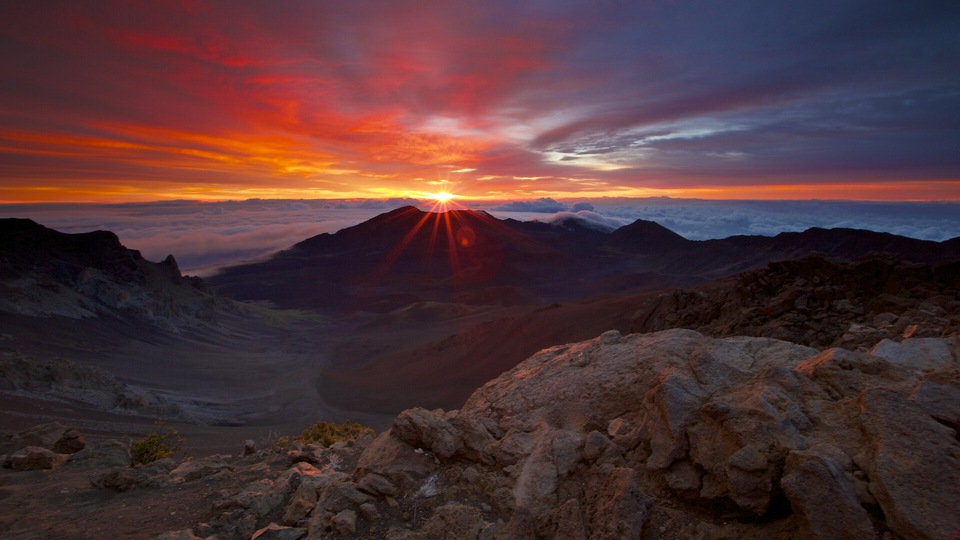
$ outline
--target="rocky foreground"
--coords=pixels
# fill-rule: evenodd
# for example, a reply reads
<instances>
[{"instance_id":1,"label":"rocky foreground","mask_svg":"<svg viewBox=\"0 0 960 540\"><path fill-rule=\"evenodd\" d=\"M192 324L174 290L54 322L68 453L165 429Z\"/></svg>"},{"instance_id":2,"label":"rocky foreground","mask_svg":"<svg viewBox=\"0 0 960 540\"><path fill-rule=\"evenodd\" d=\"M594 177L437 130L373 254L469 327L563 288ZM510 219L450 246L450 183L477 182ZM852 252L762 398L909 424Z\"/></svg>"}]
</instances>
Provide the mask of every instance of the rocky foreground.
<instances>
[{"instance_id":1,"label":"rocky foreground","mask_svg":"<svg viewBox=\"0 0 960 540\"><path fill-rule=\"evenodd\" d=\"M124 444L113 442L76 449L80 435L65 429L42 440L23 433L5 437L0 452L7 452L0 490L0 533L5 538L97 538L120 535L174 539L212 538L388 538L393 539L500 538L818 538L951 539L960 536L960 344L956 337L883 340L865 353L836 348L823 351L770 338L710 338L689 329L623 336L611 331L591 341L545 349L476 391L459 411L413 409L402 412L384 434L326 447L310 445L284 451L262 450L237 458L218 456L130 468Z\"/></svg>"}]
</instances>

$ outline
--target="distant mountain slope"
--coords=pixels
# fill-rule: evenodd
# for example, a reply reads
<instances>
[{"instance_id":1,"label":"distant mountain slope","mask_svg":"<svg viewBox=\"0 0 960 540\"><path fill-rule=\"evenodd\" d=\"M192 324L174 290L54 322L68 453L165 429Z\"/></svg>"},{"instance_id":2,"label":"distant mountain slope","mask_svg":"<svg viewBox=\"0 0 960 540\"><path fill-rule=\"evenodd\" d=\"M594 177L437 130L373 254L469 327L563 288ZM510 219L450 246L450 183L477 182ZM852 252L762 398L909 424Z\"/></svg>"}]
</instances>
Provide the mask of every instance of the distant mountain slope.
<instances>
[{"instance_id":1,"label":"distant mountain slope","mask_svg":"<svg viewBox=\"0 0 960 540\"><path fill-rule=\"evenodd\" d=\"M138 251L124 247L114 233L105 230L71 235L47 228L28 219L0 219L0 311L30 315L59 315L78 318L109 314L138 319L171 328L207 317L213 301L200 278L183 277L172 254L159 264L145 260Z\"/></svg>"},{"instance_id":2,"label":"distant mountain slope","mask_svg":"<svg viewBox=\"0 0 960 540\"><path fill-rule=\"evenodd\" d=\"M499 290L502 294L494 302L508 305L515 302L511 292L520 289L542 297L563 296L571 288L589 288L599 252L595 249L605 234L589 228L560 228L541 223L498 220L483 212L451 211L442 214L425 212L406 206L333 234L322 234L306 240L264 262L231 268L207 280L220 292L239 299L268 300L281 307L390 310L419 300L447 300L484 291L488 299Z\"/></svg>"},{"instance_id":3,"label":"distant mountain slope","mask_svg":"<svg viewBox=\"0 0 960 540\"><path fill-rule=\"evenodd\" d=\"M123 431L137 422L136 415L160 416L172 420L224 425L264 422L313 422L316 416L314 380L321 361L327 322L310 314L282 313L216 296L199 279L182 276L172 255L161 262L146 261L138 251L124 247L113 233L102 231L79 234L63 234L26 219L0 219L0 429L27 418L84 418L108 431Z\"/></svg>"},{"instance_id":4,"label":"distant mountain slope","mask_svg":"<svg viewBox=\"0 0 960 540\"><path fill-rule=\"evenodd\" d=\"M531 299L550 302L692 285L764 266L771 260L792 259L814 252L851 260L870 253L888 252L904 260L928 263L960 258L960 241L938 243L854 229L811 229L798 233L783 233L774 237L740 236L708 241L690 241L654 222L640 220L609 233L578 225L569 219L558 225L495 219L487 213L463 210L429 214L412 207L403 207L342 231L309 238L263 262L233 267L207 281L219 291L239 299L266 300L285 308L388 311L416 301L455 301L507 305L530 303Z\"/></svg>"}]
</instances>

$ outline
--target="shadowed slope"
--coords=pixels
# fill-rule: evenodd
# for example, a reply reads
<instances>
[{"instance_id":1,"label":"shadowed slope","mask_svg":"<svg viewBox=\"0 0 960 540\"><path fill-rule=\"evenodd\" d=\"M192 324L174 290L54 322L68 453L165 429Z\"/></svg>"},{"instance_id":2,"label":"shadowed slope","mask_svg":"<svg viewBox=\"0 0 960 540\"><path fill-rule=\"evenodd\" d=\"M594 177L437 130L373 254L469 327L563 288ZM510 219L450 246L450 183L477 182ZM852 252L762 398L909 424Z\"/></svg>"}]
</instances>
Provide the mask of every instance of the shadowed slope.
<instances>
[{"instance_id":1,"label":"shadowed slope","mask_svg":"<svg viewBox=\"0 0 960 540\"><path fill-rule=\"evenodd\" d=\"M771 260L792 259L814 251L851 260L873 252L886 252L908 261L931 263L960 257L960 245L955 240L939 243L852 229L813 229L800 233L783 233L775 237L741 236L705 241L690 241L653 222L640 220L609 233L568 220L555 224L498 220L483 212L460 210L432 213L405 206L334 234L324 234L309 238L263 262L235 267L207 280L218 290L240 299L267 300L280 307L386 312L417 301L455 301L491 305L511 305L536 299L546 303L690 285L761 267Z\"/></svg>"}]
</instances>

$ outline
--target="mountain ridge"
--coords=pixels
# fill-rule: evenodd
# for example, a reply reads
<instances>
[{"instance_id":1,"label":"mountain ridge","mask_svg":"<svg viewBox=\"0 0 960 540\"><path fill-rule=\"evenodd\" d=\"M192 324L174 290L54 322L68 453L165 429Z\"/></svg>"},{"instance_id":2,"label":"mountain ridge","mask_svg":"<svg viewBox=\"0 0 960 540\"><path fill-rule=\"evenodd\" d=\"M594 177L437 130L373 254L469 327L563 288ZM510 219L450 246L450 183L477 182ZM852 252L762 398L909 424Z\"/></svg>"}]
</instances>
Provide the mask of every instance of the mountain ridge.
<instances>
[{"instance_id":1,"label":"mountain ridge","mask_svg":"<svg viewBox=\"0 0 960 540\"><path fill-rule=\"evenodd\" d=\"M70 234L48 228L29 219L0 218L0 307L12 312L57 314L72 317L92 317L104 314L140 320L170 328L191 325L199 319L206 319L215 303L202 279L183 275L172 253L160 262L147 261L138 250L123 247L116 234L110 231L98 231Z\"/></svg>"},{"instance_id":2,"label":"mountain ridge","mask_svg":"<svg viewBox=\"0 0 960 540\"><path fill-rule=\"evenodd\" d=\"M773 236L741 236L699 241L689 240L652 221L640 220L607 233L591 228L496 219L484 212L453 210L442 213L425 212L412 207L402 207L332 234L322 234L304 240L265 261L232 267L207 280L214 288L239 299L268 301L279 307L342 311L388 311L416 301L449 301L458 297L496 298L483 291L516 286L546 303L617 293L640 292L666 286L690 286L763 266L772 260L793 259L814 251L849 260L873 253L889 253L908 262L932 263L960 258L960 241L933 242L856 229L810 229L800 232L786 232Z\"/></svg>"}]
</instances>

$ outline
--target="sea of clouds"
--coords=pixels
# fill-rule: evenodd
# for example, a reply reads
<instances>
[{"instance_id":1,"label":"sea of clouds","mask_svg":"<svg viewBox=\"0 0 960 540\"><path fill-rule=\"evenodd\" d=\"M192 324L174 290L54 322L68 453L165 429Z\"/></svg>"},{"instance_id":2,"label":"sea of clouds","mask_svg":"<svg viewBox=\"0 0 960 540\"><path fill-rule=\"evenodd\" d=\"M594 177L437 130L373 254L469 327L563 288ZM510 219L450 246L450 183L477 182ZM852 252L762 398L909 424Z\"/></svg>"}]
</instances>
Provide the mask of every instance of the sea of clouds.
<instances>
[{"instance_id":1,"label":"sea of clouds","mask_svg":"<svg viewBox=\"0 0 960 540\"><path fill-rule=\"evenodd\" d=\"M225 265L261 258L318 234L335 232L407 204L429 209L431 205L410 199L379 200L256 200L217 202L176 201L128 204L0 204L0 217L29 218L45 226L67 233L107 230L115 232L125 246L139 250L148 260L160 260L172 253L186 274L208 275ZM858 228L935 241L960 236L960 203L928 202L770 201L720 201L664 198L624 199L606 198L569 202L546 198L530 201L464 203L471 209L484 210L499 218L548 221L579 219L601 229L611 230L639 219L652 220L693 241L737 235L773 235L812 228Z\"/></svg>"}]
</instances>

